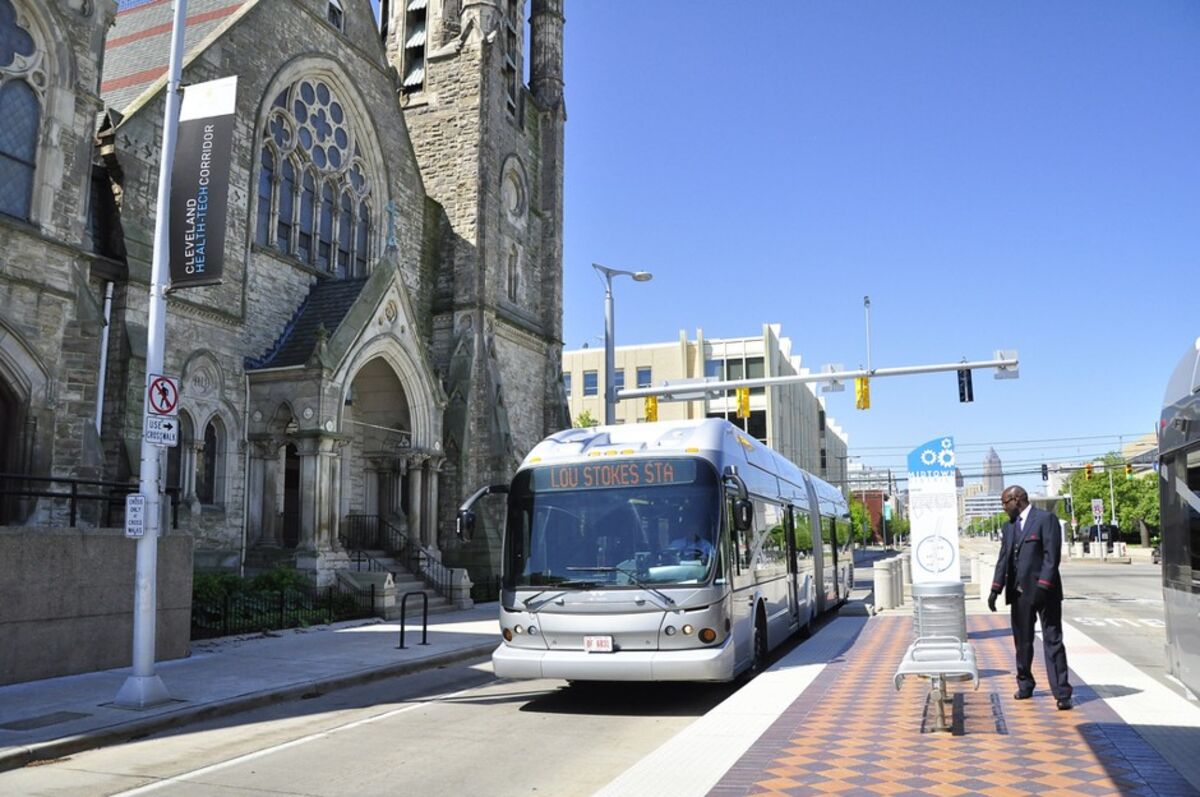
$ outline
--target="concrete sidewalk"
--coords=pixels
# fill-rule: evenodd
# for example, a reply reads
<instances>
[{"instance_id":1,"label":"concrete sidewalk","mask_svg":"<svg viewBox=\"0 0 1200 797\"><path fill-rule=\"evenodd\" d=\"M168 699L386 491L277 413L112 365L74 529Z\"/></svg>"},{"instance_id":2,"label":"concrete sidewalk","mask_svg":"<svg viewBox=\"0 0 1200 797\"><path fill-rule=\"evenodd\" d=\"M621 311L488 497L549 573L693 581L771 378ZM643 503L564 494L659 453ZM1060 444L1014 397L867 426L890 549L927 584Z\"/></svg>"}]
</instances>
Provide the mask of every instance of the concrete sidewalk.
<instances>
[{"instance_id":1,"label":"concrete sidewalk","mask_svg":"<svg viewBox=\"0 0 1200 797\"><path fill-rule=\"evenodd\" d=\"M496 603L489 603L467 610L431 616L427 645L421 645L421 623L407 623L405 649L398 649L400 624L371 620L195 642L190 657L159 663L156 669L174 700L147 710L130 710L113 707L112 701L131 670L124 668L43 680L0 687L0 772L38 760L47 760L206 719L236 713L270 703L431 668L490 654L499 641Z\"/></svg>"}]
</instances>

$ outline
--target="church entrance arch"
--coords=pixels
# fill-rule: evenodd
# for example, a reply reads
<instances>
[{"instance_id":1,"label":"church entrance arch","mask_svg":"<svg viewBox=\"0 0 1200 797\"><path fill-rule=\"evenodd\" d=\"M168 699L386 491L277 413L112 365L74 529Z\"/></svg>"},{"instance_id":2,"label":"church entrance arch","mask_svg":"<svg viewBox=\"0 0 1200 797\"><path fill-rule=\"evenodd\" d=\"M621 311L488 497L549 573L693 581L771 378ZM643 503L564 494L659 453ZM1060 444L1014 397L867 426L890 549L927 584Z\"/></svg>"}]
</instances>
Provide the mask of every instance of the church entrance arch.
<instances>
[{"instance_id":1,"label":"church entrance arch","mask_svg":"<svg viewBox=\"0 0 1200 797\"><path fill-rule=\"evenodd\" d=\"M25 473L25 419L27 412L27 402L21 398L0 372L0 474L18 475ZM17 480L0 477L0 525L20 521L20 499L13 493L29 486Z\"/></svg>"},{"instance_id":2,"label":"church entrance arch","mask_svg":"<svg viewBox=\"0 0 1200 797\"><path fill-rule=\"evenodd\" d=\"M403 529L411 528L416 504L407 475L415 453L412 419L407 391L395 371L385 359L377 357L365 363L353 376L345 397L342 420L343 430L348 439L343 470L343 495L349 514L376 515Z\"/></svg>"}]
</instances>

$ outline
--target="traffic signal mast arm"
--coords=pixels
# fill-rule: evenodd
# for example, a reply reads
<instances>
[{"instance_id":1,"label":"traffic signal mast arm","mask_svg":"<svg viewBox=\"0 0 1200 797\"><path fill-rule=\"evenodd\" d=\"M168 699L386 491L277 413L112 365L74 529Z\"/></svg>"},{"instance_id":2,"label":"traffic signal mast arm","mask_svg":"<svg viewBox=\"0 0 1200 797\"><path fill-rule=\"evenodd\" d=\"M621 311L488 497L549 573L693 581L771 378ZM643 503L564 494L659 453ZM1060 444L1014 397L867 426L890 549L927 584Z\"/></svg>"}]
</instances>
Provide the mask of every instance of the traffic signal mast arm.
<instances>
[{"instance_id":1,"label":"traffic signal mast arm","mask_svg":"<svg viewBox=\"0 0 1200 797\"><path fill-rule=\"evenodd\" d=\"M856 370L720 381L702 381L626 389L617 392L616 399L620 400L656 396L665 401L678 401L696 400L698 392L717 394L738 388L753 388L802 383L825 382L844 382L859 378L872 378L956 371L968 369L996 368L999 372L996 377L1015 375L1019 361L1015 356L1011 358L979 361Z\"/></svg>"}]
</instances>

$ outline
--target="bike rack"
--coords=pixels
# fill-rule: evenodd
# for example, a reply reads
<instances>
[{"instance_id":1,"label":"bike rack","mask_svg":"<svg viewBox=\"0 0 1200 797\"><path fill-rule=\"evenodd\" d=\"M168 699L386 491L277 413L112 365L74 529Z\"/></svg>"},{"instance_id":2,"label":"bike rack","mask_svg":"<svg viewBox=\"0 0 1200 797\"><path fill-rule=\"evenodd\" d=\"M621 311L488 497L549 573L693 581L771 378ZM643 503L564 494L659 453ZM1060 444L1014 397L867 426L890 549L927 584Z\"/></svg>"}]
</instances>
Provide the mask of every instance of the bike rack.
<instances>
[{"instance_id":1,"label":"bike rack","mask_svg":"<svg viewBox=\"0 0 1200 797\"><path fill-rule=\"evenodd\" d=\"M407 592L403 595L401 605L401 624L398 649L405 649L406 607L409 597L416 595L421 597L423 602L423 617L422 638L421 645L428 645L427 638L428 614L428 596L425 592L417 590Z\"/></svg>"}]
</instances>

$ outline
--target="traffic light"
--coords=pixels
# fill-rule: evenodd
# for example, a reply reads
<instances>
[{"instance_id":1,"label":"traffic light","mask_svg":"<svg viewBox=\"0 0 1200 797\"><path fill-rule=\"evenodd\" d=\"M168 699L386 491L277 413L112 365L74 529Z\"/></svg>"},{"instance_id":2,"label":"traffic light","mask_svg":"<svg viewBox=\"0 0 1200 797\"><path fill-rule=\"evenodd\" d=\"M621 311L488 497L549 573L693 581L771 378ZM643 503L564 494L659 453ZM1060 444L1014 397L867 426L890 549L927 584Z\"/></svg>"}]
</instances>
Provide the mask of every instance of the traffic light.
<instances>
[{"instance_id":1,"label":"traffic light","mask_svg":"<svg viewBox=\"0 0 1200 797\"><path fill-rule=\"evenodd\" d=\"M1048 481L1048 464L1041 464L1041 477L1043 481Z\"/></svg>"},{"instance_id":2,"label":"traffic light","mask_svg":"<svg viewBox=\"0 0 1200 797\"><path fill-rule=\"evenodd\" d=\"M973 393L972 374L970 369L958 369L957 374L958 379L959 401L962 403L968 403L973 402Z\"/></svg>"},{"instance_id":3,"label":"traffic light","mask_svg":"<svg viewBox=\"0 0 1200 797\"><path fill-rule=\"evenodd\" d=\"M1131 463L1126 463L1124 467L1126 480L1132 480L1133 476L1133 468Z\"/></svg>"},{"instance_id":4,"label":"traffic light","mask_svg":"<svg viewBox=\"0 0 1200 797\"><path fill-rule=\"evenodd\" d=\"M856 409L865 410L870 408L870 397L869 380L865 377L856 377L855 383Z\"/></svg>"},{"instance_id":5,"label":"traffic light","mask_svg":"<svg viewBox=\"0 0 1200 797\"><path fill-rule=\"evenodd\" d=\"M737 406L736 417L740 419L749 418L751 414L750 409L750 389L747 387L736 388Z\"/></svg>"},{"instance_id":6,"label":"traffic light","mask_svg":"<svg viewBox=\"0 0 1200 797\"><path fill-rule=\"evenodd\" d=\"M646 396L644 403L645 418L649 422L654 422L658 420L658 398L655 396Z\"/></svg>"},{"instance_id":7,"label":"traffic light","mask_svg":"<svg viewBox=\"0 0 1200 797\"><path fill-rule=\"evenodd\" d=\"M1093 476L1093 467L1092 463L1086 463L1085 466L1085 480L1092 480Z\"/></svg>"}]
</instances>

